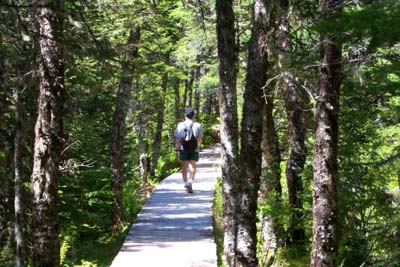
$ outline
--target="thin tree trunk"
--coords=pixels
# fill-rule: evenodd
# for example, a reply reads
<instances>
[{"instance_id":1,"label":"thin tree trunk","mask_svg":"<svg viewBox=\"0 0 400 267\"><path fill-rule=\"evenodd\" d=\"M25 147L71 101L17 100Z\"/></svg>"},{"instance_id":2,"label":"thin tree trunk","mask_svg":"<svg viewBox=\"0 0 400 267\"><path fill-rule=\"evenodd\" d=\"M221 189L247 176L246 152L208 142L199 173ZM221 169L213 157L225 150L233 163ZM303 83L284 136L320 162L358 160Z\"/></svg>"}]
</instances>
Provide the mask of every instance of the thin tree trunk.
<instances>
[{"instance_id":1,"label":"thin tree trunk","mask_svg":"<svg viewBox=\"0 0 400 267\"><path fill-rule=\"evenodd\" d=\"M146 113L142 112L143 108L143 104L140 100L141 91L140 90L139 79L139 75L136 79L135 93L134 105L134 109L139 111L141 111L137 113L136 123L137 125L136 131L138 132L138 139L140 155L144 157L146 157L146 176L147 174L148 167L149 161L147 155L148 145L145 139L145 135L147 127L145 114Z\"/></svg>"},{"instance_id":2,"label":"thin tree trunk","mask_svg":"<svg viewBox=\"0 0 400 267\"><path fill-rule=\"evenodd\" d=\"M39 82L38 115L35 127L35 138L32 175L33 205L32 217L34 230L33 239L33 264L38 267L49 266L55 267L60 265L59 246L59 232L57 210L58 195L57 191L60 159L63 143L63 121L65 96L64 81L64 63L60 40L62 33L62 19L59 15L63 13L61 2L46 4L42 1L37 0L32 2L34 6L35 17L39 30L39 45L40 49L39 68Z\"/></svg>"},{"instance_id":3,"label":"thin tree trunk","mask_svg":"<svg viewBox=\"0 0 400 267\"><path fill-rule=\"evenodd\" d=\"M111 142L110 146L111 158L111 167L113 179L112 185L113 193L113 225L114 231L121 229L125 221L123 211L123 205L122 200L124 176L123 173L123 150L124 144L126 123L125 122L129 106L129 102L131 97L132 82L133 76L133 65L132 61L138 54L138 44L140 37L140 29L132 29L130 33L129 39L125 48L125 60L122 67L125 72L121 80L118 88L116 104L111 127Z\"/></svg>"},{"instance_id":4,"label":"thin tree trunk","mask_svg":"<svg viewBox=\"0 0 400 267\"><path fill-rule=\"evenodd\" d=\"M269 87L265 87L264 91L263 120L263 126L261 147L262 151L262 170L259 194L259 202L263 205L268 205L275 207L281 204L282 189L280 180L281 176L281 170L280 166L281 160L279 140L274 121L273 114L274 105L273 104L273 98ZM261 266L271 266L274 262L277 251L282 242L283 230L283 226L277 217L270 212L266 211L260 213L261 228L262 252L262 257L259 261ZM271 51L274 51L277 13L279 9L279 1L270 1L265 3L268 14L265 15L265 30L269 33L264 36L266 44Z\"/></svg>"},{"instance_id":5,"label":"thin tree trunk","mask_svg":"<svg viewBox=\"0 0 400 267\"><path fill-rule=\"evenodd\" d=\"M0 92L0 129L4 129L5 128L3 124L4 124L3 120L6 103L6 94L5 75L5 65L4 67L5 59L5 55L2 54L6 54L2 52L4 51L0 51L0 88L2 88L2 90ZM1 145L0 143L0 147L1 149ZM2 140L4 140L3 137Z\"/></svg>"},{"instance_id":6,"label":"thin tree trunk","mask_svg":"<svg viewBox=\"0 0 400 267\"><path fill-rule=\"evenodd\" d=\"M165 103L166 94L168 85L168 76L169 75L165 74L162 77L162 90L161 101L158 112L157 119L157 124L155 136L153 146L153 154L151 166L150 170L150 174L153 178L155 175L155 171L157 166L159 155L160 150L162 143L162 133L164 121Z\"/></svg>"},{"instance_id":7,"label":"thin tree trunk","mask_svg":"<svg viewBox=\"0 0 400 267\"><path fill-rule=\"evenodd\" d=\"M302 222L303 212L303 204L301 199L301 195L303 192L303 185L300 173L303 170L306 158L305 133L302 121L302 113L298 97L294 83L294 76L287 72L284 73L285 87L285 103L287 115L289 123L289 144L290 148L289 157L286 164L286 175L288 190L289 205L296 210L290 212L288 226L288 233L289 241L295 243L302 243L305 239L304 227Z\"/></svg>"},{"instance_id":8,"label":"thin tree trunk","mask_svg":"<svg viewBox=\"0 0 400 267\"><path fill-rule=\"evenodd\" d=\"M338 235L337 220L338 216L337 181L338 123L339 101L339 92L342 78L341 63L341 47L334 34L322 34L321 39L320 71L317 111L317 124L314 156L313 163L314 176L313 195L313 235L311 257L311 267L332 267L336 266L336 260L338 249ZM332 6L336 7L341 5L341 1L323 1L320 2L322 11L329 15L333 13Z\"/></svg>"},{"instance_id":9,"label":"thin tree trunk","mask_svg":"<svg viewBox=\"0 0 400 267\"><path fill-rule=\"evenodd\" d=\"M197 66L195 72L195 85L194 104L194 108L199 114L200 110L201 95L200 88L200 81L201 77L203 74L203 67L199 66ZM200 119L200 117L198 116L196 118L198 122ZM200 64L199 60L198 63L199 64Z\"/></svg>"},{"instance_id":10,"label":"thin tree trunk","mask_svg":"<svg viewBox=\"0 0 400 267\"><path fill-rule=\"evenodd\" d=\"M147 179L147 155L144 153L143 152L140 156L140 174L141 180L143 184L147 184L148 180Z\"/></svg>"},{"instance_id":11,"label":"thin tree trunk","mask_svg":"<svg viewBox=\"0 0 400 267\"><path fill-rule=\"evenodd\" d=\"M14 179L15 183L14 212L15 216L14 227L14 236L16 248L15 259L15 267L24 267L24 262L25 240L23 232L23 221L24 212L22 192L22 160L21 156L22 142L22 127L21 108L21 104L19 94L19 88L14 89L15 113L15 131L14 154Z\"/></svg>"},{"instance_id":12,"label":"thin tree trunk","mask_svg":"<svg viewBox=\"0 0 400 267\"><path fill-rule=\"evenodd\" d=\"M219 104L218 97L215 95L214 95L210 98L212 99L211 106L211 113L209 114L213 114L213 110L216 113L218 113L220 108L219 109Z\"/></svg>"},{"instance_id":13,"label":"thin tree trunk","mask_svg":"<svg viewBox=\"0 0 400 267\"><path fill-rule=\"evenodd\" d=\"M189 85L189 81L187 78L184 83L185 87L184 86L184 91L182 105L182 110L184 110L187 106L187 96Z\"/></svg>"},{"instance_id":14,"label":"thin tree trunk","mask_svg":"<svg viewBox=\"0 0 400 267\"><path fill-rule=\"evenodd\" d=\"M202 109L202 112L210 116L212 115L212 109L213 97L211 93L210 92L206 92L206 95L204 97L204 105Z\"/></svg>"},{"instance_id":15,"label":"thin tree trunk","mask_svg":"<svg viewBox=\"0 0 400 267\"><path fill-rule=\"evenodd\" d=\"M280 42L280 48L279 61L284 83L284 96L286 112L289 126L289 157L286 164L286 177L288 189L288 195L289 203L293 209L289 215L288 230L288 234L289 242L298 243L304 242L305 236L302 220L303 212L303 204L301 198L303 191L303 184L299 173L303 170L306 158L305 136L305 132L302 120L302 111L300 102L300 98L295 87L295 80L293 74L288 70L290 62L289 54L291 50L291 42L289 34L289 24L287 19L288 15L288 8L287 3L282 4L283 12L279 26Z\"/></svg>"},{"instance_id":16,"label":"thin tree trunk","mask_svg":"<svg viewBox=\"0 0 400 267\"><path fill-rule=\"evenodd\" d=\"M221 154L222 158L223 202L224 243L224 253L227 266L235 266L236 262L235 252L236 250L237 216L238 207L237 196L239 179L238 172L238 126L237 105L236 82L237 73L236 66L236 62L237 58L235 44L235 37L233 4L233 0L216 0L217 27L218 52L219 66L219 76L220 80L219 91L219 106L221 121L221 141L222 147Z\"/></svg>"},{"instance_id":17,"label":"thin tree trunk","mask_svg":"<svg viewBox=\"0 0 400 267\"><path fill-rule=\"evenodd\" d=\"M144 137L146 128L144 121L143 115L142 111L137 113L136 123L137 127L135 129L138 133L139 152L140 152L139 162L140 166L140 175L142 183L145 184L148 182L148 163L149 165L147 154L147 144ZM140 92L139 75L137 75L136 79L134 99L133 100L133 109L141 111L142 109L142 104L140 100Z\"/></svg>"},{"instance_id":18,"label":"thin tree trunk","mask_svg":"<svg viewBox=\"0 0 400 267\"><path fill-rule=\"evenodd\" d=\"M175 104L175 111L176 123L179 123L182 119L182 112L180 108L180 80L179 78L175 78L173 88L174 86Z\"/></svg>"},{"instance_id":19,"label":"thin tree trunk","mask_svg":"<svg viewBox=\"0 0 400 267\"><path fill-rule=\"evenodd\" d=\"M280 180L281 174L280 164L281 160L278 135L275 126L273 116L273 101L271 97L268 97L264 106L262 149L262 178L260 186L260 194L259 199L260 203L267 203L273 206L275 202L277 204L281 203L282 188ZM262 251L263 257L261 260L261 266L271 266L274 262L277 251L282 242L283 227L277 218L266 212L261 214L261 236L263 243Z\"/></svg>"},{"instance_id":20,"label":"thin tree trunk","mask_svg":"<svg viewBox=\"0 0 400 267\"><path fill-rule=\"evenodd\" d=\"M238 215L237 248L236 254L238 262L237 266L249 267L258 266L257 253L257 228L256 226L257 218L256 214L257 210L258 192L260 183L261 165L261 145L263 125L262 106L263 108L263 88L266 84L267 80L268 58L267 50L268 28L268 13L267 2L264 0L255 0L253 10L252 31L248 48L248 59L246 77L246 82L244 94L243 117L241 126L240 181L240 191L239 195L240 203L240 211Z\"/></svg>"},{"instance_id":21,"label":"thin tree trunk","mask_svg":"<svg viewBox=\"0 0 400 267\"><path fill-rule=\"evenodd\" d=\"M185 84L185 90L184 99L184 103L183 101L184 108L188 107L192 107L193 88L193 86L195 78L195 71L191 70L188 74L189 75L188 79Z\"/></svg>"}]
</instances>

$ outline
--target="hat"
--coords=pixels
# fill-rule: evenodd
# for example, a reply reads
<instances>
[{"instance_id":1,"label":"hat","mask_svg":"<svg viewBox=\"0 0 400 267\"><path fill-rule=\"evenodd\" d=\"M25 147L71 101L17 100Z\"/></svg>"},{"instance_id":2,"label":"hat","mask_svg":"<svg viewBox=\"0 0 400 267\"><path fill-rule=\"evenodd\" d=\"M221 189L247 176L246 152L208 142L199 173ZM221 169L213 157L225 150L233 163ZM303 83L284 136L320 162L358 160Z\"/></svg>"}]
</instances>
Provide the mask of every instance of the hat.
<instances>
[{"instance_id":1,"label":"hat","mask_svg":"<svg viewBox=\"0 0 400 267\"><path fill-rule=\"evenodd\" d=\"M185 111L185 116L189 117L189 118L193 117L196 113L195 110L189 107L190 108L186 108Z\"/></svg>"}]
</instances>

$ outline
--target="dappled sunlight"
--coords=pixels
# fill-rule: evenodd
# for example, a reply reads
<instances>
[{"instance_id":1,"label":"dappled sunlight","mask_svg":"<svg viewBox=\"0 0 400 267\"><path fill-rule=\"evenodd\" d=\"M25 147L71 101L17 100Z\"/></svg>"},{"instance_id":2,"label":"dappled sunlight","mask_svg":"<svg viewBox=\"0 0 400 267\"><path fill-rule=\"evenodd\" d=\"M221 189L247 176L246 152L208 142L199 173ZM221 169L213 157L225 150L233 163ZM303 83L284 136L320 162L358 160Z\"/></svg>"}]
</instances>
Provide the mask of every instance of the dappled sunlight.
<instances>
[{"instance_id":1,"label":"dappled sunlight","mask_svg":"<svg viewBox=\"0 0 400 267\"><path fill-rule=\"evenodd\" d=\"M155 190L140 212L131 228L119 253L113 262L112 266L127 266L132 263L138 266L210 266L216 266L216 247L213 236L212 219L212 213L211 208L216 178L220 176L219 160L219 153L214 149L208 149L202 152L197 167L196 177L193 183L193 194L188 194L184 189L181 173L175 173L164 179Z\"/></svg>"}]
</instances>

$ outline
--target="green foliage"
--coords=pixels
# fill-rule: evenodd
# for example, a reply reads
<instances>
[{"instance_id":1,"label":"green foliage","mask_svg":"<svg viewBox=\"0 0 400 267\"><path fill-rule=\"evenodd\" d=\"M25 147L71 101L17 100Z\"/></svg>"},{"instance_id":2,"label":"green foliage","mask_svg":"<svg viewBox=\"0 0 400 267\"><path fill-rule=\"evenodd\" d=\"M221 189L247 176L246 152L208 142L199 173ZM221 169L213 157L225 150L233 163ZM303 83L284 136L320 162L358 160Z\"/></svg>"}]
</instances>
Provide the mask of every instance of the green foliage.
<instances>
[{"instance_id":1,"label":"green foliage","mask_svg":"<svg viewBox=\"0 0 400 267\"><path fill-rule=\"evenodd\" d=\"M280 267L306 267L310 266L310 250L305 248L303 245L289 245L291 246L282 247L278 250L275 261L277 264L273 266Z\"/></svg>"},{"instance_id":2,"label":"green foliage","mask_svg":"<svg viewBox=\"0 0 400 267\"><path fill-rule=\"evenodd\" d=\"M69 236L68 236L61 242L60 255L60 265L63 266L65 262L67 255L68 251L71 247L71 239L73 239Z\"/></svg>"},{"instance_id":3,"label":"green foliage","mask_svg":"<svg viewBox=\"0 0 400 267\"><path fill-rule=\"evenodd\" d=\"M0 249L0 262L1 266L14 266L14 260L12 256L13 254L13 245L11 241L12 240L9 240L5 242L1 242L3 243Z\"/></svg>"},{"instance_id":4,"label":"green foliage","mask_svg":"<svg viewBox=\"0 0 400 267\"><path fill-rule=\"evenodd\" d=\"M110 130L117 86L124 71L121 64L125 57L124 47L131 29L139 26L141 30L141 41L133 81L131 109L128 115L124 153L124 173L126 177L123 194L124 211L128 221L132 221L145 199L137 171L140 153L152 154L158 112L165 103L162 140L155 176L161 179L179 168L173 149L173 133L176 126L174 79L178 79L178 114L188 104L182 102L192 73L199 68L202 74L193 83L193 90L199 89L201 98L199 117L204 129L204 146L216 141L214 125L219 125L217 95L219 83L216 55L215 12L215 1L177 1L169 0L153 1L107 0L103 1L65 1L65 32L62 40L66 58L65 84L68 94L65 117L66 149L63 154L62 175L59 180L61 259L63 266L108 266L118 250L128 230L128 226L116 235L111 235L112 213L112 198L110 160ZM396 237L400 228L399 196L400 156L400 82L399 69L400 10L397 0L369 1L355 1L347 3L342 12L330 18L320 17L315 0L297 1L292 7L290 21L293 48L287 68L295 74L305 113L304 121L310 133L314 130L313 120L316 89L318 85L319 35L323 33L338 33L343 46L344 71L345 75L341 95L339 159L339 214L342 235L338 262L344 266L378 266L397 267L400 251ZM24 188L29 192L32 161L33 128L36 115L38 86L36 76L37 52L36 37L29 19L29 9L24 8L28 1L19 1L20 8L1 6L0 41L0 174L2 185L0 192L0 266L12 266L14 253L8 229L12 220L12 163L15 122L12 89L22 87L22 103L24 107L24 137L23 160ZM304 224L308 242L303 246L287 246L279 249L275 266L308 266L311 234L312 182L312 156L313 136L308 134L309 153L302 177L305 188L302 198L304 205ZM252 0L235 1L238 58L238 106L239 114L243 102L242 93L245 82L246 44L250 35ZM281 81L277 78L271 84L271 94L276 95L275 123L279 131L283 157L287 156L287 126L280 89ZM260 205L260 212L276 216L286 228L290 208L287 204L287 188L283 179L283 203L275 202L276 194L270 194L267 201ZM218 249L218 265L223 266L222 246L223 240L221 179L216 186L214 205L214 226ZM168 74L167 93L161 91L162 77ZM27 205L26 222L30 222L29 193L25 196ZM274 54L269 53L271 66L279 59ZM278 74L276 68L270 68L267 73L272 77ZM31 231L29 225L24 231L29 235Z\"/></svg>"},{"instance_id":5,"label":"green foliage","mask_svg":"<svg viewBox=\"0 0 400 267\"><path fill-rule=\"evenodd\" d=\"M342 110L340 121L341 128L340 147L340 183L339 190L341 226L343 234L340 246L340 261L345 266L398 266L392 260L396 258L398 248L392 244L398 242L394 237L398 229L399 215L392 193L399 185L397 179L400 168L394 163L398 162L398 138L400 134L397 113L397 98L400 88L393 67L396 63L391 60L385 60L386 55L394 52L398 54L399 49L374 49L377 53L370 55L377 58L377 64L364 64L349 70L356 73L353 77L349 76L344 82L341 106ZM389 28L383 27L381 31L391 30Z\"/></svg>"},{"instance_id":6,"label":"green foliage","mask_svg":"<svg viewBox=\"0 0 400 267\"><path fill-rule=\"evenodd\" d=\"M175 151L172 149L170 149L167 155L160 157L158 163L156 170L156 177L164 178L171 174L176 172L179 170L180 166L179 162L176 160L175 155Z\"/></svg>"},{"instance_id":7,"label":"green foliage","mask_svg":"<svg viewBox=\"0 0 400 267\"><path fill-rule=\"evenodd\" d=\"M218 267L223 267L225 266L223 253L223 242L224 238L223 223L223 209L222 186L222 179L218 178L216 182L214 194L212 210L213 210L213 223L214 237L217 247L217 255Z\"/></svg>"},{"instance_id":8,"label":"green foliage","mask_svg":"<svg viewBox=\"0 0 400 267\"><path fill-rule=\"evenodd\" d=\"M124 213L127 217L128 218L134 218L136 215L140 210L144 202L145 198L140 191L140 187L141 185L137 178L132 180L129 180L124 183L123 201L124 209Z\"/></svg>"}]
</instances>

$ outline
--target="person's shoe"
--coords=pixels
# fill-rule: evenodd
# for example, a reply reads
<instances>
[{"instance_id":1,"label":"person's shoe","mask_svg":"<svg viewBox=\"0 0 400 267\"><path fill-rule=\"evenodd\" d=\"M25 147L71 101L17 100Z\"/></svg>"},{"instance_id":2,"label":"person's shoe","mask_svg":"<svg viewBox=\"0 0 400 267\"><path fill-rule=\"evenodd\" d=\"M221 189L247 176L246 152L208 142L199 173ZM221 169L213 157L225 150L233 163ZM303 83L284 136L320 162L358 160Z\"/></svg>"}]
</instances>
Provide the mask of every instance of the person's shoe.
<instances>
[{"instance_id":1,"label":"person's shoe","mask_svg":"<svg viewBox=\"0 0 400 267\"><path fill-rule=\"evenodd\" d=\"M191 183L187 183L186 185L185 183L185 188L188 194L189 193L193 193L192 184Z\"/></svg>"}]
</instances>

